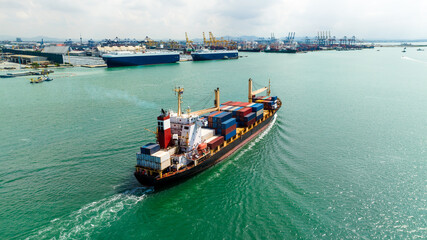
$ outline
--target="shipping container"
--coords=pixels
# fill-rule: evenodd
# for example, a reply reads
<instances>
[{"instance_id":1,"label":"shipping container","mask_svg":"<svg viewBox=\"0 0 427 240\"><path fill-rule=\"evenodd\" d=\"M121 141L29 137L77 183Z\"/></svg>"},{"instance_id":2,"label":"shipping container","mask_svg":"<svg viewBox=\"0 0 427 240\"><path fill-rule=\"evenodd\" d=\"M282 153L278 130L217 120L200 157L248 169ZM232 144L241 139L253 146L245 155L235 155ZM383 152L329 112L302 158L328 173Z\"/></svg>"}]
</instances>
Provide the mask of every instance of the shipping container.
<instances>
[{"instance_id":1,"label":"shipping container","mask_svg":"<svg viewBox=\"0 0 427 240\"><path fill-rule=\"evenodd\" d=\"M221 129L226 129L236 124L236 119L234 118L230 118L229 120L225 121L221 124Z\"/></svg>"},{"instance_id":2,"label":"shipping container","mask_svg":"<svg viewBox=\"0 0 427 240\"><path fill-rule=\"evenodd\" d=\"M208 121L211 122L212 122L212 117L223 112L220 111L216 111L208 115Z\"/></svg>"},{"instance_id":3,"label":"shipping container","mask_svg":"<svg viewBox=\"0 0 427 240\"><path fill-rule=\"evenodd\" d=\"M255 118L256 117L256 113L253 112L248 114L244 117L244 122L247 122Z\"/></svg>"},{"instance_id":4,"label":"shipping container","mask_svg":"<svg viewBox=\"0 0 427 240\"><path fill-rule=\"evenodd\" d=\"M247 122L245 122L243 123L244 127L248 127L255 123L256 122L256 118L254 118L252 119Z\"/></svg>"},{"instance_id":5,"label":"shipping container","mask_svg":"<svg viewBox=\"0 0 427 240\"><path fill-rule=\"evenodd\" d=\"M253 105L251 107L253 112L256 112L263 109L264 105L260 103L253 103Z\"/></svg>"},{"instance_id":6,"label":"shipping container","mask_svg":"<svg viewBox=\"0 0 427 240\"><path fill-rule=\"evenodd\" d=\"M207 144L210 149L214 149L219 146L224 142L224 136L218 136L211 140L212 141L207 142Z\"/></svg>"},{"instance_id":7,"label":"shipping container","mask_svg":"<svg viewBox=\"0 0 427 240\"><path fill-rule=\"evenodd\" d=\"M231 117L232 119L232 113L228 112L224 112L223 114L218 115L217 114L214 118L219 125L223 122L229 120Z\"/></svg>"},{"instance_id":8,"label":"shipping container","mask_svg":"<svg viewBox=\"0 0 427 240\"><path fill-rule=\"evenodd\" d=\"M155 143L149 143L141 147L141 153L144 154L151 155L160 150L160 145Z\"/></svg>"},{"instance_id":9,"label":"shipping container","mask_svg":"<svg viewBox=\"0 0 427 240\"><path fill-rule=\"evenodd\" d=\"M236 130L236 124L233 125L226 129L222 129L221 131L221 135L224 136L228 135L229 133Z\"/></svg>"},{"instance_id":10,"label":"shipping container","mask_svg":"<svg viewBox=\"0 0 427 240\"><path fill-rule=\"evenodd\" d=\"M233 130L233 131L224 136L224 140L226 141L230 139L236 135L236 130Z\"/></svg>"},{"instance_id":11,"label":"shipping container","mask_svg":"<svg viewBox=\"0 0 427 240\"><path fill-rule=\"evenodd\" d=\"M250 108L245 107L243 108L242 108L236 111L236 113L237 111L236 116L241 117L242 117L252 112L252 109Z\"/></svg>"}]
</instances>

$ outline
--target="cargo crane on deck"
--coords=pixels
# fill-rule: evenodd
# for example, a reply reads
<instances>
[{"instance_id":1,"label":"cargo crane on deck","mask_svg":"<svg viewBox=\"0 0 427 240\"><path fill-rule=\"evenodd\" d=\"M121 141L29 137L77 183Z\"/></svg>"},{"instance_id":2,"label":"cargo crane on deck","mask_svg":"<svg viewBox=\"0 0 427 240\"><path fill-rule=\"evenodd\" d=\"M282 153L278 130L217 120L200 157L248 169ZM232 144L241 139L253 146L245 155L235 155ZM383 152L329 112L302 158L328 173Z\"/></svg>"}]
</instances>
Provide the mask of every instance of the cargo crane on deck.
<instances>
[{"instance_id":1,"label":"cargo crane on deck","mask_svg":"<svg viewBox=\"0 0 427 240\"><path fill-rule=\"evenodd\" d=\"M257 90L253 91L253 81L250 77L249 81L248 94L248 102L251 103L252 103L252 100L255 95L265 91L267 91L267 96L270 96L271 92L271 88L270 81L269 79L269 85L268 87L264 87Z\"/></svg>"}]
</instances>

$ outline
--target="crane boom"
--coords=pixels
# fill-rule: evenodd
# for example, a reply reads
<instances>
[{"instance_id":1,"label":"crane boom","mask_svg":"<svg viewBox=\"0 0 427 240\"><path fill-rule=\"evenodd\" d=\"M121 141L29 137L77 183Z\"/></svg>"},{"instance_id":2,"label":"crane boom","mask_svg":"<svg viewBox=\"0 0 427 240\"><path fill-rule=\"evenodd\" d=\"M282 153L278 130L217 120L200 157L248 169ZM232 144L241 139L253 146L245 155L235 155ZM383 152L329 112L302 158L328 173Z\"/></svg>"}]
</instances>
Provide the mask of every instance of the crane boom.
<instances>
[{"instance_id":1,"label":"crane boom","mask_svg":"<svg viewBox=\"0 0 427 240\"><path fill-rule=\"evenodd\" d=\"M252 92L252 95L255 95L265 91L269 89L266 87L263 88L259 89Z\"/></svg>"}]
</instances>

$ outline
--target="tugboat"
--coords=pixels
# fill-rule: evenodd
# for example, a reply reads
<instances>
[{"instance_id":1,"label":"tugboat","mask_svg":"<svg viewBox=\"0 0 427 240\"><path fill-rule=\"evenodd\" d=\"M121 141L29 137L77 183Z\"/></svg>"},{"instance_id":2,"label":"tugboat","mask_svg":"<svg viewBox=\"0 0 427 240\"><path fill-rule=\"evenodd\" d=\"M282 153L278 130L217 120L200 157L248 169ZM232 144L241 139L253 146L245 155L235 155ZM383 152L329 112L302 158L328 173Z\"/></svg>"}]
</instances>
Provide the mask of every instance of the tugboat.
<instances>
[{"instance_id":1,"label":"tugboat","mask_svg":"<svg viewBox=\"0 0 427 240\"><path fill-rule=\"evenodd\" d=\"M215 98L214 107L193 112L183 113L181 109L182 97L185 89L179 87L174 90L178 96L178 112L162 110L157 119L158 124L156 134L157 142L144 145L136 155L137 162L134 174L137 180L143 185L159 188L176 184L195 175L224 160L242 147L266 129L273 119L278 110L282 107L282 101L276 96L270 96L271 92L270 84L266 87L252 91L252 79L249 80L248 102L234 102L230 101L220 104L220 92L218 88L214 90ZM263 91L267 91L267 96L255 96Z\"/></svg>"},{"instance_id":2,"label":"tugboat","mask_svg":"<svg viewBox=\"0 0 427 240\"><path fill-rule=\"evenodd\" d=\"M54 80L47 75L44 75L37 78L38 79L31 78L30 83L40 83L46 81L50 81Z\"/></svg>"}]
</instances>

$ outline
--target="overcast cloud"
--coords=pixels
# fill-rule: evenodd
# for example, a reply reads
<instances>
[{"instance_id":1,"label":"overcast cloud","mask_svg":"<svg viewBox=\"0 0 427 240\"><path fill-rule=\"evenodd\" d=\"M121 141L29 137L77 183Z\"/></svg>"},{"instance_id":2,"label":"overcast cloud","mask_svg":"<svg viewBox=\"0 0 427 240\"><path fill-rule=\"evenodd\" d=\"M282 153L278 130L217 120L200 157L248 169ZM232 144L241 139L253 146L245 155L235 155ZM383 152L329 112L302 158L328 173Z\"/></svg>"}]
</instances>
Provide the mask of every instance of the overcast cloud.
<instances>
[{"instance_id":1,"label":"overcast cloud","mask_svg":"<svg viewBox=\"0 0 427 240\"><path fill-rule=\"evenodd\" d=\"M261 1L233 0L229 1L221 0L204 1L190 0L47 0L0 0L0 35L18 36L22 37L45 36L61 38L78 38L81 33L84 39L92 38L97 39L120 37L142 38L148 35L155 39L184 39L184 33L188 32L190 38L202 38L202 33L211 31L217 36L234 36L251 35L268 37L273 31L277 37L283 37L289 32L296 32L296 37L313 36L319 31L331 31L331 34L338 37L354 35L361 38L416 39L427 38L427 0L407 0L403 1L385 0L366 0L356 1L334 0L267 0Z\"/></svg>"}]
</instances>

